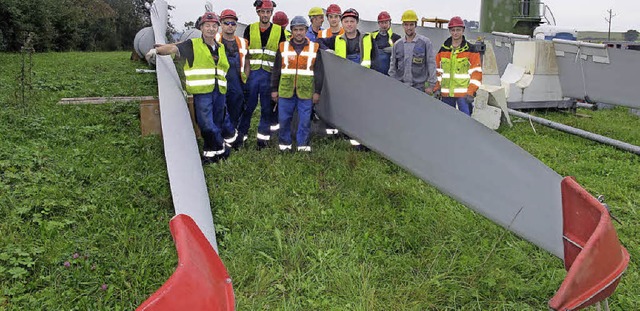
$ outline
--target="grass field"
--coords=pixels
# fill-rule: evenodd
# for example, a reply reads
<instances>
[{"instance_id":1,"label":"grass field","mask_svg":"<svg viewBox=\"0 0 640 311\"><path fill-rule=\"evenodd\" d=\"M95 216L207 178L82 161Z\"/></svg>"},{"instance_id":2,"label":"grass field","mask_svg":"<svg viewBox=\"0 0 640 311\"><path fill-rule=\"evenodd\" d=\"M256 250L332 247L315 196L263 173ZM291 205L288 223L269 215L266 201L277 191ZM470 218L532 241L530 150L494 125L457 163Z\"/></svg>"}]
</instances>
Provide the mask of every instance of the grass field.
<instances>
[{"instance_id":1,"label":"grass field","mask_svg":"<svg viewBox=\"0 0 640 311\"><path fill-rule=\"evenodd\" d=\"M258 152L249 147L233 154L228 161L205 169L222 258L234 282L238 310L543 310L565 276L562 261L481 217L375 153L353 153L343 140L315 139L312 154L280 154L273 149ZM21 59L20 54L0 54L0 247L0 310L132 310L154 292L173 272L178 261L167 223L174 214L160 137L140 137L138 104L119 104L60 106L55 103L62 97L157 95L154 76L134 73L144 65L130 61L128 52L36 54L34 58L32 89L26 103L21 102L19 82ZM527 122L516 122L514 128L502 128L500 132L562 175L573 175L593 195L603 194L623 225L615 224L621 241L631 253L632 261L610 303L613 310L640 310L638 259L640 255L640 157L536 125L536 133ZM640 119L619 108L605 111L579 111L590 119L558 111L536 114L640 146Z\"/></svg>"}]
</instances>

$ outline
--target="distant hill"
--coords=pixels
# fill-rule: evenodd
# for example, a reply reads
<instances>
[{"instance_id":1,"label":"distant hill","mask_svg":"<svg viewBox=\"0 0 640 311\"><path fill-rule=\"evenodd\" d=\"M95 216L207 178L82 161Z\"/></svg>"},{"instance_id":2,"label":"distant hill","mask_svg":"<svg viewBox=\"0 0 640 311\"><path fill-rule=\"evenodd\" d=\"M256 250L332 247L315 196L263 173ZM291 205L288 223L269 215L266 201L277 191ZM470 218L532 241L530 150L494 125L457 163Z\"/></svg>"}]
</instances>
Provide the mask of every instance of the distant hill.
<instances>
[{"instance_id":1,"label":"distant hill","mask_svg":"<svg viewBox=\"0 0 640 311\"><path fill-rule=\"evenodd\" d=\"M578 31L578 40L584 41L588 41L599 42L608 40L608 32L588 31ZM611 32L611 41L625 41L624 36L624 32Z\"/></svg>"}]
</instances>

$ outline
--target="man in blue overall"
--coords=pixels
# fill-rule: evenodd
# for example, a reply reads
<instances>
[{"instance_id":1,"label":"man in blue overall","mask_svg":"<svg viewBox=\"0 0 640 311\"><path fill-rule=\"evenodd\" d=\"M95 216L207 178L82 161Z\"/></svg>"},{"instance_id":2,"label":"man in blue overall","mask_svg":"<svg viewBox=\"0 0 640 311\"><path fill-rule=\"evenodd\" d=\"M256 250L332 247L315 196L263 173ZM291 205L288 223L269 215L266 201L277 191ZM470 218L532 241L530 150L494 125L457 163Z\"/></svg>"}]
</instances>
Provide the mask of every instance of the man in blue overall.
<instances>
[{"instance_id":1,"label":"man in blue overall","mask_svg":"<svg viewBox=\"0 0 640 311\"><path fill-rule=\"evenodd\" d=\"M216 35L216 41L224 45L230 67L227 73L227 91L226 100L229 117L234 128L237 128L241 114L244 108L244 86L249 68L246 58L248 54L248 41L235 35L238 18L234 10L226 9L221 12L220 18L221 22L222 32ZM244 140L237 139L235 147Z\"/></svg>"},{"instance_id":2,"label":"man in blue overall","mask_svg":"<svg viewBox=\"0 0 640 311\"><path fill-rule=\"evenodd\" d=\"M279 43L285 41L285 34L281 26L271 23L271 18L275 4L270 0L255 0L254 5L260 20L246 27L243 37L249 41L250 72L247 83L248 94L246 100L246 108L241 116L238 129L239 135L246 136L250 127L251 119L258 102L260 102L261 114L257 132L257 145L259 150L267 147L271 137L271 132L280 129L277 121L276 106L271 104L270 84L271 80L271 73L274 63Z\"/></svg>"},{"instance_id":3,"label":"man in blue overall","mask_svg":"<svg viewBox=\"0 0 640 311\"><path fill-rule=\"evenodd\" d=\"M391 25L391 18L389 13L383 10L378 16L378 22L379 30L372 33L378 56L372 68L383 74L388 75L392 50L394 44L397 40L402 39L400 35L393 33L390 27Z\"/></svg>"},{"instance_id":4,"label":"man in blue overall","mask_svg":"<svg viewBox=\"0 0 640 311\"><path fill-rule=\"evenodd\" d=\"M340 57L345 58L361 65L367 68L371 68L372 63L377 59L377 50L374 46L374 43L371 34L367 33L362 34L357 28L359 20L359 14L355 9L351 8L343 12L341 21L345 32L344 34L335 36L333 40L327 40L323 39L319 40L321 46L328 50L333 50L335 54ZM369 150L354 139L350 139L351 146L356 150L361 151Z\"/></svg>"},{"instance_id":5,"label":"man in blue overall","mask_svg":"<svg viewBox=\"0 0 640 311\"><path fill-rule=\"evenodd\" d=\"M204 142L202 160L203 164L214 163L227 158L230 154L230 150L225 144L233 144L238 135L230 122L226 107L227 84L226 75L229 69L229 64L226 54L224 45L218 43L215 39L220 23L215 13L207 12L201 17L201 25L202 37L192 39L176 44L157 45L146 55L147 59L152 58L156 55L167 55L174 54L185 60L183 66L185 78L186 92L193 94L196 119Z\"/></svg>"}]
</instances>

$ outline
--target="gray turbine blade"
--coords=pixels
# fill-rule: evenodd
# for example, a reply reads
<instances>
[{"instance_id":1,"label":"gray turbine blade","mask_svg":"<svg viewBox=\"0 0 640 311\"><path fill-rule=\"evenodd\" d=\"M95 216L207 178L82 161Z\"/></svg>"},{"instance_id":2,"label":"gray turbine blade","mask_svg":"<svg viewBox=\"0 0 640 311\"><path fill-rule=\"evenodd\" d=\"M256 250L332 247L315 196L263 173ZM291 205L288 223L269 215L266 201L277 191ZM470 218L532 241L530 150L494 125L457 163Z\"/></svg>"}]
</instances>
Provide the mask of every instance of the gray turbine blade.
<instances>
[{"instance_id":1,"label":"gray turbine blade","mask_svg":"<svg viewBox=\"0 0 640 311\"><path fill-rule=\"evenodd\" d=\"M640 108L640 103L634 81L640 70L640 52L631 50L623 50L603 47L598 49L591 46L598 46L593 44L577 47L576 44L586 44L577 42L568 42L564 40L554 40L561 83L564 96L575 98L584 98L588 95L591 101L625 106L632 108Z\"/></svg>"},{"instance_id":2,"label":"gray turbine blade","mask_svg":"<svg viewBox=\"0 0 640 311\"><path fill-rule=\"evenodd\" d=\"M187 105L173 60L170 56L157 56L156 63L162 129L166 162L173 201L176 214L186 214L194 220L213 247L218 253L215 231L209 198L202 167L199 156L199 151ZM151 16L157 43L164 43L164 36L167 20L167 3L163 0L156 0L153 4ZM154 11L162 13L154 14ZM158 36L159 32L163 36Z\"/></svg>"},{"instance_id":3,"label":"gray turbine blade","mask_svg":"<svg viewBox=\"0 0 640 311\"><path fill-rule=\"evenodd\" d=\"M362 143L465 205L520 236L559 257L563 258L561 193L560 188L561 176L512 142L469 117L424 93L409 87L393 79L326 52L322 52L325 75L325 80L320 104L316 106L318 114L323 118Z\"/></svg>"}]
</instances>

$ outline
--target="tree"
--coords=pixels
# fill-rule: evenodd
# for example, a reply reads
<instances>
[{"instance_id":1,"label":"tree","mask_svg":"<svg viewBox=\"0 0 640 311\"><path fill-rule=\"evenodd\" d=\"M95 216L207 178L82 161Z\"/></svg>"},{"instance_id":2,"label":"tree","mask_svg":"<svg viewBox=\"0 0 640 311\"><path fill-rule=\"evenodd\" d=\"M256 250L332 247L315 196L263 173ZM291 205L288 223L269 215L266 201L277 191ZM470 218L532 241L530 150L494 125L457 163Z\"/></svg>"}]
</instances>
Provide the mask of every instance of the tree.
<instances>
[{"instance_id":1,"label":"tree","mask_svg":"<svg viewBox=\"0 0 640 311\"><path fill-rule=\"evenodd\" d=\"M635 42L638 38L640 35L640 33L636 30L628 30L628 31L624 33L624 38L626 41Z\"/></svg>"},{"instance_id":2,"label":"tree","mask_svg":"<svg viewBox=\"0 0 640 311\"><path fill-rule=\"evenodd\" d=\"M0 0L0 51L19 51L27 35L32 32L33 44L36 51L101 50L109 50L128 49L132 48L134 35L144 27L150 25L149 13L144 6L145 0ZM168 29L173 30L173 26L169 25Z\"/></svg>"}]
</instances>

